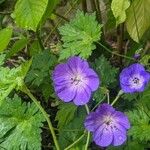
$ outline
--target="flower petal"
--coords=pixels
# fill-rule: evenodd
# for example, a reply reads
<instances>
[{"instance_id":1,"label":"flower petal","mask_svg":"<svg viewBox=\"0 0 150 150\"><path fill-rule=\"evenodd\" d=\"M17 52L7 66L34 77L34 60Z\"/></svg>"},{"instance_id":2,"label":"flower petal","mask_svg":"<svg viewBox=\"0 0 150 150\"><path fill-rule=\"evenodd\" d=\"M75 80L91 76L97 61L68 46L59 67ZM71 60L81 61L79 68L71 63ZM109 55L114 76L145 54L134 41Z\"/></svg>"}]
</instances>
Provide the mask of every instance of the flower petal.
<instances>
[{"instance_id":1,"label":"flower petal","mask_svg":"<svg viewBox=\"0 0 150 150\"><path fill-rule=\"evenodd\" d=\"M54 72L53 70L52 78L54 82L54 84L59 85L63 85L67 82L70 80L68 80L70 76L70 74L72 74L71 70L70 70L66 64L60 64L56 66Z\"/></svg>"},{"instance_id":2,"label":"flower petal","mask_svg":"<svg viewBox=\"0 0 150 150\"><path fill-rule=\"evenodd\" d=\"M76 105L84 105L89 102L91 95L91 91L88 86L84 87L80 86L82 87L80 87L77 89L75 99L74 97L73 101L75 104Z\"/></svg>"},{"instance_id":3,"label":"flower petal","mask_svg":"<svg viewBox=\"0 0 150 150\"><path fill-rule=\"evenodd\" d=\"M76 90L72 88L74 87L70 87L70 88L67 86L56 86L55 89L56 93L61 100L65 102L69 102L69 101L73 100L74 96L75 98Z\"/></svg>"},{"instance_id":4,"label":"flower petal","mask_svg":"<svg viewBox=\"0 0 150 150\"><path fill-rule=\"evenodd\" d=\"M97 124L95 122L96 117L96 113L95 112L91 112L86 118L84 124L85 128L89 131L95 131L96 127L97 129Z\"/></svg>"},{"instance_id":5,"label":"flower petal","mask_svg":"<svg viewBox=\"0 0 150 150\"><path fill-rule=\"evenodd\" d=\"M88 84L87 82L88 85L91 89L93 91L97 90L99 86L100 82L98 75L97 76L96 72L89 68L90 69L87 69L85 73L86 73L86 77L88 80Z\"/></svg>"},{"instance_id":6,"label":"flower petal","mask_svg":"<svg viewBox=\"0 0 150 150\"><path fill-rule=\"evenodd\" d=\"M102 147L106 147L110 145L112 143L113 139L113 134L111 130L111 128L102 128L102 126L94 132L94 138L93 138L96 144Z\"/></svg>"},{"instance_id":7,"label":"flower petal","mask_svg":"<svg viewBox=\"0 0 150 150\"><path fill-rule=\"evenodd\" d=\"M125 133L118 129L114 129L113 127L113 136L114 134L113 143L111 143L115 146L118 146L122 144L126 141L127 138L126 133Z\"/></svg>"},{"instance_id":8,"label":"flower petal","mask_svg":"<svg viewBox=\"0 0 150 150\"><path fill-rule=\"evenodd\" d=\"M80 58L80 57L75 56L70 58L69 59L67 63L70 69L72 69L73 72L77 72L81 70L85 70L85 69L89 68L88 62L87 61Z\"/></svg>"},{"instance_id":9,"label":"flower petal","mask_svg":"<svg viewBox=\"0 0 150 150\"><path fill-rule=\"evenodd\" d=\"M123 113L118 111L116 111L113 115L114 118L116 122L117 122L127 129L131 128L130 127L130 123L127 116Z\"/></svg>"},{"instance_id":10,"label":"flower petal","mask_svg":"<svg viewBox=\"0 0 150 150\"><path fill-rule=\"evenodd\" d=\"M108 115L108 116L114 113L115 111L115 109L110 105L106 103L101 104L97 109L96 112L103 115Z\"/></svg>"}]
</instances>

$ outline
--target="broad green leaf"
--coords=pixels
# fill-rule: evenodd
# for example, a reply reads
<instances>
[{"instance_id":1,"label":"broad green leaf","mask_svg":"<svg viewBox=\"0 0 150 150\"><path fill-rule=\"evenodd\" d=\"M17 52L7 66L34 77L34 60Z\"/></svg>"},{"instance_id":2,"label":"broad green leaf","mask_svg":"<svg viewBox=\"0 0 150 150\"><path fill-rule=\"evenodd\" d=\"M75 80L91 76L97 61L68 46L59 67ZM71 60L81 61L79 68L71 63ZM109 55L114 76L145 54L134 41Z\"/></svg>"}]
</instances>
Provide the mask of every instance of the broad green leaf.
<instances>
[{"instance_id":1,"label":"broad green leaf","mask_svg":"<svg viewBox=\"0 0 150 150\"><path fill-rule=\"evenodd\" d=\"M150 55L145 55L141 58L140 63L143 64L144 66L148 66L149 65Z\"/></svg>"},{"instance_id":2,"label":"broad green leaf","mask_svg":"<svg viewBox=\"0 0 150 150\"><path fill-rule=\"evenodd\" d=\"M56 6L60 1L61 0L49 0L48 3L47 8L43 17L43 21L44 21L48 18L50 18L52 13Z\"/></svg>"},{"instance_id":3,"label":"broad green leaf","mask_svg":"<svg viewBox=\"0 0 150 150\"><path fill-rule=\"evenodd\" d=\"M15 20L17 25L23 28L31 30L36 31L38 25L41 20L41 19L45 12L47 7L48 1L49 0L18 0L15 6L15 9L12 15Z\"/></svg>"},{"instance_id":4,"label":"broad green leaf","mask_svg":"<svg viewBox=\"0 0 150 150\"><path fill-rule=\"evenodd\" d=\"M62 35L63 47L60 53L60 60L67 58L74 55L78 55L79 53L79 56L86 59L90 56L92 52L96 47L94 43L95 42L99 40L101 35L101 28L102 26L98 24L97 20L96 22L96 17L95 13L94 13L90 15L86 14L84 16L84 13L80 11L78 11L74 19L72 20L67 24L59 28L60 34Z\"/></svg>"},{"instance_id":5,"label":"broad green leaf","mask_svg":"<svg viewBox=\"0 0 150 150\"><path fill-rule=\"evenodd\" d=\"M16 95L15 96L12 100L8 98L1 104L0 109L0 147L2 147L8 150L34 150L41 150L41 127L44 125L41 123L45 121L42 114L41 113L36 106L32 103L22 103L20 98Z\"/></svg>"},{"instance_id":6,"label":"broad green leaf","mask_svg":"<svg viewBox=\"0 0 150 150\"><path fill-rule=\"evenodd\" d=\"M129 34L134 41L139 42L139 41L142 37L145 32L147 31L150 26L150 10L149 8L150 4L150 0L134 0L131 4L131 5L127 11L127 17L126 22L127 30Z\"/></svg>"},{"instance_id":7,"label":"broad green leaf","mask_svg":"<svg viewBox=\"0 0 150 150\"><path fill-rule=\"evenodd\" d=\"M6 58L9 58L13 56L20 51L27 45L28 41L28 39L26 38L22 38L24 39L21 39L15 42L10 51L7 53Z\"/></svg>"},{"instance_id":8,"label":"broad green leaf","mask_svg":"<svg viewBox=\"0 0 150 150\"><path fill-rule=\"evenodd\" d=\"M116 18L116 25L117 25L124 22L126 19L126 11L130 5L130 1L128 0L112 0L111 7L113 13L115 18Z\"/></svg>"},{"instance_id":9,"label":"broad green leaf","mask_svg":"<svg viewBox=\"0 0 150 150\"><path fill-rule=\"evenodd\" d=\"M12 35L12 29L10 28L6 28L1 30L0 31L0 52L2 52L7 46L9 42Z\"/></svg>"},{"instance_id":10,"label":"broad green leaf","mask_svg":"<svg viewBox=\"0 0 150 150\"><path fill-rule=\"evenodd\" d=\"M36 55L42 52L41 46L40 45L38 41L34 41L31 45L29 49L29 55L32 56Z\"/></svg>"},{"instance_id":11,"label":"broad green leaf","mask_svg":"<svg viewBox=\"0 0 150 150\"><path fill-rule=\"evenodd\" d=\"M56 116L55 120L58 121L58 128L61 129L66 125L72 120L73 120L73 119L75 115L76 109L77 111L77 106L73 105L75 104L69 103L63 103L61 104L60 104L59 108L58 106L59 109Z\"/></svg>"}]
</instances>

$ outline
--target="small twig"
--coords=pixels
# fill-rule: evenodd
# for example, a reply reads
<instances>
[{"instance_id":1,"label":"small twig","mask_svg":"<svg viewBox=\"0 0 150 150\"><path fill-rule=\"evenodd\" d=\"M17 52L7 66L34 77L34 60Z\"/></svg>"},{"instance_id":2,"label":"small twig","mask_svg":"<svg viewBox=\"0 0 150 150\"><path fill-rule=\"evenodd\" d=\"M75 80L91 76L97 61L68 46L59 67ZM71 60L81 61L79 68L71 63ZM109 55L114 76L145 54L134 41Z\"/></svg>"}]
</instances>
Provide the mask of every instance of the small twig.
<instances>
[{"instance_id":1,"label":"small twig","mask_svg":"<svg viewBox=\"0 0 150 150\"><path fill-rule=\"evenodd\" d=\"M134 60L135 59L124 55L119 54L112 51L108 48L99 42L96 42L107 51L112 54L125 58L130 60Z\"/></svg>"},{"instance_id":2,"label":"small twig","mask_svg":"<svg viewBox=\"0 0 150 150\"><path fill-rule=\"evenodd\" d=\"M69 19L68 19L62 15L58 14L59 13L54 12L55 15L59 17L68 22L69 22Z\"/></svg>"}]
</instances>

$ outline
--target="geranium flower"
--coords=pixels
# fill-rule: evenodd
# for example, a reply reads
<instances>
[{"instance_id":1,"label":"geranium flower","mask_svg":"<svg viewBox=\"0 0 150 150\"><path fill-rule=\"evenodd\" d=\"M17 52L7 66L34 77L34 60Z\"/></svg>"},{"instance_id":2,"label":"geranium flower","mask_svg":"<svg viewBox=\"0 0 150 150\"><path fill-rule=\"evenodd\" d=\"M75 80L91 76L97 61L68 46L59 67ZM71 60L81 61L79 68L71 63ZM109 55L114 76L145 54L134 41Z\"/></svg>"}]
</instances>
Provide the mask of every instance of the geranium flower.
<instances>
[{"instance_id":1,"label":"geranium flower","mask_svg":"<svg viewBox=\"0 0 150 150\"><path fill-rule=\"evenodd\" d=\"M128 119L126 115L124 113L117 111L110 105L106 104L103 104L99 106L95 112L91 112L87 117L84 124L86 129L89 131L91 131L93 134L93 139L96 144L102 147L106 147L110 145L117 146L122 144L126 141L127 137L127 129L131 128L130 127L130 124Z\"/></svg>"},{"instance_id":2,"label":"geranium flower","mask_svg":"<svg viewBox=\"0 0 150 150\"><path fill-rule=\"evenodd\" d=\"M146 87L150 80L150 73L148 73L145 69L143 65L136 63L135 63L124 69L122 71L120 74L120 84L122 89L125 93L129 93L140 92L144 91L145 87Z\"/></svg>"},{"instance_id":3,"label":"geranium flower","mask_svg":"<svg viewBox=\"0 0 150 150\"><path fill-rule=\"evenodd\" d=\"M99 84L99 80L98 76L94 71L94 70L89 67L88 62L84 60L79 57L74 56L69 59L67 63L57 65L53 73L52 80L53 78L54 83L54 87L55 91L59 98L65 102L69 102L73 100L73 102L77 105L83 105L89 102L89 101L91 97L91 92L96 90L98 88Z\"/></svg>"}]
</instances>

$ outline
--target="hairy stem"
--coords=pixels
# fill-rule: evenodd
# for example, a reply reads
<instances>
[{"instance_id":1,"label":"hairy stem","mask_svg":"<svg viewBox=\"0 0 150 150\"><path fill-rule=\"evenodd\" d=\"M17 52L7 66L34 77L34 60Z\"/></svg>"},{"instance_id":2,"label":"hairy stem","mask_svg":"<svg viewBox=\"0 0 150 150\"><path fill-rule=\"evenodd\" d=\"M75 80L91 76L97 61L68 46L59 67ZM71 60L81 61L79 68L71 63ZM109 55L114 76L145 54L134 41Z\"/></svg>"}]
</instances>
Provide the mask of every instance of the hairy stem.
<instances>
[{"instance_id":1,"label":"hairy stem","mask_svg":"<svg viewBox=\"0 0 150 150\"><path fill-rule=\"evenodd\" d=\"M87 134L87 138L85 148L85 150L88 150L88 146L90 141L90 132L88 130ZM90 112L88 105L86 103L85 107L88 115Z\"/></svg>"},{"instance_id":2,"label":"hairy stem","mask_svg":"<svg viewBox=\"0 0 150 150\"><path fill-rule=\"evenodd\" d=\"M123 93L123 91L121 89L118 94L114 100L111 104L112 107L117 101Z\"/></svg>"},{"instance_id":3,"label":"hairy stem","mask_svg":"<svg viewBox=\"0 0 150 150\"><path fill-rule=\"evenodd\" d=\"M75 145L85 136L85 131L84 134L83 134L75 141L70 145L63 150L69 150L70 149Z\"/></svg>"},{"instance_id":4,"label":"hairy stem","mask_svg":"<svg viewBox=\"0 0 150 150\"><path fill-rule=\"evenodd\" d=\"M59 146L55 133L50 119L49 116L40 104L38 100L37 100L26 86L25 84L23 88L22 87L22 92L23 92L29 96L31 100L32 100L42 113L46 120L48 124L51 134L53 138L54 143L56 148L56 150L60 150Z\"/></svg>"},{"instance_id":5,"label":"hairy stem","mask_svg":"<svg viewBox=\"0 0 150 150\"><path fill-rule=\"evenodd\" d=\"M134 60L134 58L129 57L125 55L122 55L112 51L104 45L102 43L98 42L97 43L107 51L112 54L122 57L127 59Z\"/></svg>"}]
</instances>

